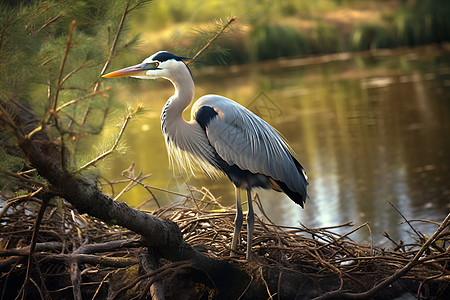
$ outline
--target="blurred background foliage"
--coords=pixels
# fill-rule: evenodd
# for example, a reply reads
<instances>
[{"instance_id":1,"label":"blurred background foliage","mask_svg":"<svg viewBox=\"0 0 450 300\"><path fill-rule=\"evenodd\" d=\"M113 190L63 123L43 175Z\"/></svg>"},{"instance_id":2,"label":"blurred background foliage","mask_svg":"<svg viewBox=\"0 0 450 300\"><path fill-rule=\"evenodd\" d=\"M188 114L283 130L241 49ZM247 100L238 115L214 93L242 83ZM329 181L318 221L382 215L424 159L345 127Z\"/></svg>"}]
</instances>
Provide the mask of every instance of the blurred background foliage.
<instances>
[{"instance_id":1,"label":"blurred background foliage","mask_svg":"<svg viewBox=\"0 0 450 300\"><path fill-rule=\"evenodd\" d=\"M148 42L145 50L146 54L162 49L170 50L177 47L180 36L191 36L189 45L193 52L200 43L197 39L202 35L195 35L191 28L207 28L214 25L215 20L226 20L231 16L238 16L238 21L232 32L222 37L216 47L223 49L223 55L230 64L259 61L281 57L306 55L347 51L359 51L406 46L415 46L432 43L440 43L450 40L450 2L439 0L325 0L318 1L302 0L277 0L251 1L230 0L226 1L216 0L211 1L191 0L167 0L154 2L149 6L139 12L133 23L133 29L144 33L144 40Z\"/></svg>"}]
</instances>

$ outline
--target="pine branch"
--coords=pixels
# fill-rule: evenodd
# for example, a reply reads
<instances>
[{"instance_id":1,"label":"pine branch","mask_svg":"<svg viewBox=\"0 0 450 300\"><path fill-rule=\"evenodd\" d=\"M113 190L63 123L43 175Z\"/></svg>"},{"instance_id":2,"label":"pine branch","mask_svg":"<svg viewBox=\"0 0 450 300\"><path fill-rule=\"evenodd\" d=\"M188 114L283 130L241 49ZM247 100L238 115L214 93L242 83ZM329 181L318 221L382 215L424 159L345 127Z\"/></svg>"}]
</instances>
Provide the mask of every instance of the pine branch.
<instances>
[{"instance_id":1,"label":"pine branch","mask_svg":"<svg viewBox=\"0 0 450 300\"><path fill-rule=\"evenodd\" d=\"M62 76L69 50L71 47L72 37L75 26L76 21L73 20L70 27L66 43L66 47L60 64L58 75L56 82L55 93L52 101L51 98L51 94L50 85L48 85L49 89L48 90L48 98L50 103L51 101L50 108L48 112L49 116L48 117L44 117L40 126L34 129L34 130L27 134L26 138L30 139L33 135L40 131L48 125L51 118L55 116L56 112L59 93L62 83L64 82Z\"/></svg>"},{"instance_id":2,"label":"pine branch","mask_svg":"<svg viewBox=\"0 0 450 300\"><path fill-rule=\"evenodd\" d=\"M212 43L214 43L217 38L221 35L230 24L236 20L236 17L231 17L229 20L223 27L213 38L209 40L203 48L196 53L192 59L194 60L205 50L209 47L210 47ZM189 62L186 63L189 64Z\"/></svg>"},{"instance_id":3,"label":"pine branch","mask_svg":"<svg viewBox=\"0 0 450 300\"><path fill-rule=\"evenodd\" d=\"M129 9L130 4L130 0L129 0L126 5L123 14L119 23L117 32L114 38L113 42L109 51L109 55L100 73L100 77L97 81L94 88L94 91L97 91L101 82L101 76L105 74L108 67L111 62L118 40L123 28L125 21L126 16L132 11L137 8L146 1L141 1L137 3L137 4L130 8Z\"/></svg>"},{"instance_id":4,"label":"pine branch","mask_svg":"<svg viewBox=\"0 0 450 300\"><path fill-rule=\"evenodd\" d=\"M68 54L69 50L71 47L72 37L75 26L76 21L74 19L71 24L66 44L66 46L60 66L58 75L56 83L56 89L55 94L50 113L51 116L52 114L52 110L53 112L56 110L57 106L58 97L61 86L63 82L62 79L62 75L66 61Z\"/></svg>"},{"instance_id":5,"label":"pine branch","mask_svg":"<svg viewBox=\"0 0 450 300\"><path fill-rule=\"evenodd\" d=\"M94 159L93 159L72 173L78 173L95 164L106 157L111 154L116 150L123 135L125 131L125 129L129 121L140 109L141 108L139 108L134 111L130 113L126 116L119 133L118 136L113 145L109 150L103 153Z\"/></svg>"}]
</instances>

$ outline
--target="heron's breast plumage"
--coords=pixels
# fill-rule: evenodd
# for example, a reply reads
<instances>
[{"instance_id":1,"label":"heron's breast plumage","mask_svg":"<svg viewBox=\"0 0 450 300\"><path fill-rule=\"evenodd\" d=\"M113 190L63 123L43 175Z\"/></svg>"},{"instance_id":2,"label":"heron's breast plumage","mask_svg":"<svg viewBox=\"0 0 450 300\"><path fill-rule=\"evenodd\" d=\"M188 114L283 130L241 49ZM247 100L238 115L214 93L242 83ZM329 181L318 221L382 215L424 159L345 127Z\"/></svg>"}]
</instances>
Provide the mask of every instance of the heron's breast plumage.
<instances>
[{"instance_id":1,"label":"heron's breast plumage","mask_svg":"<svg viewBox=\"0 0 450 300\"><path fill-rule=\"evenodd\" d=\"M194 120L187 122L181 117L170 119L171 115L168 111L171 108L169 100L163 109L161 116L161 128L165 141L171 165L175 165L181 171L185 173L190 172L195 174L195 170L199 169L214 178L220 177L220 171L214 160L215 152L208 140L205 132L198 123Z\"/></svg>"}]
</instances>

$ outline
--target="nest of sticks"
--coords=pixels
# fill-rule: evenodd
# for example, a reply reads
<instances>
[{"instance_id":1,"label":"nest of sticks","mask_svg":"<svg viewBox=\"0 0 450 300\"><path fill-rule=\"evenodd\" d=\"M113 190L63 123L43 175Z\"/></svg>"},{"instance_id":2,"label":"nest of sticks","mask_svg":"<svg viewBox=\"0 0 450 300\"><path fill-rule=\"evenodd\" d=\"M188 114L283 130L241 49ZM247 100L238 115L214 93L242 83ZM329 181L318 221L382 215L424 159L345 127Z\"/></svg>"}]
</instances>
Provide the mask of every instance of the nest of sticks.
<instances>
[{"instance_id":1,"label":"nest of sticks","mask_svg":"<svg viewBox=\"0 0 450 300\"><path fill-rule=\"evenodd\" d=\"M150 284L148 280L152 276L142 276L142 247L137 234L117 226L112 226L86 215L81 215L62 199L52 201L43 216L32 260L28 259L34 224L42 200L32 197L16 198L2 201L0 236L0 299L8 299L12 294L8 290L21 290L25 276L29 277L31 287L37 290L42 299L49 298L72 297L75 273L83 277L83 282L78 283L91 298L116 298L125 291L135 289L146 279L146 283L140 295L148 291ZM381 249L369 244L359 244L348 236L368 224L360 225L342 236L335 233L330 228L282 227L273 224L266 215L266 221L256 216L253 246L254 260L253 265L281 272L292 273L313 283L315 289L325 294L330 290L346 290L366 291L408 265L423 247L425 242L420 236L413 244L395 243L393 249ZM206 189L194 190L191 195L200 195L158 209L150 213L158 217L172 220L178 224L186 241L209 256L221 259L230 259L230 245L234 227L234 208L223 207ZM431 298L448 295L450 287L450 233L447 228L420 256L420 260L407 272L401 276L401 288L420 298ZM152 283L175 274L183 265L167 262L164 266L154 271ZM244 263L245 251L246 229L244 224L239 251L241 255L233 260ZM117 275L121 283L112 288L110 281ZM324 288L324 281L329 285L330 279L335 283L332 289ZM264 210L257 196L255 201L264 215ZM347 227L353 224L347 223L336 227ZM34 265L27 268L29 260ZM124 274L130 275L129 282ZM81 268L74 267L74 262ZM272 296L268 290L268 298Z\"/></svg>"}]
</instances>

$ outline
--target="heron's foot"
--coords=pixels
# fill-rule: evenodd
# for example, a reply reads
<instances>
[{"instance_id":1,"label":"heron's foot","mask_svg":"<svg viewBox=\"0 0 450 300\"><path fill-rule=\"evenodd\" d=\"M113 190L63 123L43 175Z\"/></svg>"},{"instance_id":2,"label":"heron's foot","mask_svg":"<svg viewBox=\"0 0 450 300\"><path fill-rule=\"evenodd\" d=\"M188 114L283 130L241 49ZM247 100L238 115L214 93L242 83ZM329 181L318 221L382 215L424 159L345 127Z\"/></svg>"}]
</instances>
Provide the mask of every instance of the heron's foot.
<instances>
[{"instance_id":1,"label":"heron's foot","mask_svg":"<svg viewBox=\"0 0 450 300\"><path fill-rule=\"evenodd\" d=\"M252 251L247 251L246 256L246 261L249 262L253 261L255 260L255 256Z\"/></svg>"},{"instance_id":2,"label":"heron's foot","mask_svg":"<svg viewBox=\"0 0 450 300\"><path fill-rule=\"evenodd\" d=\"M230 253L230 257L237 258L239 255L235 250L231 249Z\"/></svg>"},{"instance_id":3,"label":"heron's foot","mask_svg":"<svg viewBox=\"0 0 450 300\"><path fill-rule=\"evenodd\" d=\"M238 239L236 235L236 231L234 236L233 234L233 236L231 245L230 256L233 257L237 257L239 255L237 249ZM239 235L238 233L237 235Z\"/></svg>"},{"instance_id":4,"label":"heron's foot","mask_svg":"<svg viewBox=\"0 0 450 300\"><path fill-rule=\"evenodd\" d=\"M256 256L255 255L252 251L252 238L251 238L247 241L246 254L246 260L247 262L254 261Z\"/></svg>"}]
</instances>

